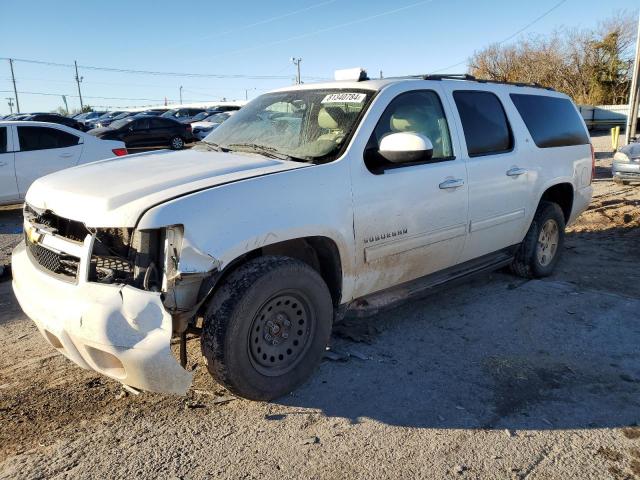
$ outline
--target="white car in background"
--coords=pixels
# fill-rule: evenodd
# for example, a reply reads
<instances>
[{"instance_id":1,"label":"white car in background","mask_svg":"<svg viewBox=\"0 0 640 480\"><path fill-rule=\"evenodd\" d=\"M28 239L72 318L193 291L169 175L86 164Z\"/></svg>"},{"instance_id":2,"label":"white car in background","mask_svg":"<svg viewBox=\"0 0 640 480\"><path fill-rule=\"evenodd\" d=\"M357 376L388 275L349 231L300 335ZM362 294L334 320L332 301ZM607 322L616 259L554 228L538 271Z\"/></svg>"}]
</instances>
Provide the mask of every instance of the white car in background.
<instances>
[{"instance_id":1,"label":"white car in background","mask_svg":"<svg viewBox=\"0 0 640 480\"><path fill-rule=\"evenodd\" d=\"M125 155L128 153L124 143L120 141L103 140L63 125L43 122L19 121L0 121L0 205L12 204L22 202L31 183L38 178L53 172L78 165L112 157Z\"/></svg>"},{"instance_id":2,"label":"white car in background","mask_svg":"<svg viewBox=\"0 0 640 480\"><path fill-rule=\"evenodd\" d=\"M192 123L193 134L198 140L202 140L216 128L231 116L237 112L237 110L215 113L204 119L204 120Z\"/></svg>"}]
</instances>

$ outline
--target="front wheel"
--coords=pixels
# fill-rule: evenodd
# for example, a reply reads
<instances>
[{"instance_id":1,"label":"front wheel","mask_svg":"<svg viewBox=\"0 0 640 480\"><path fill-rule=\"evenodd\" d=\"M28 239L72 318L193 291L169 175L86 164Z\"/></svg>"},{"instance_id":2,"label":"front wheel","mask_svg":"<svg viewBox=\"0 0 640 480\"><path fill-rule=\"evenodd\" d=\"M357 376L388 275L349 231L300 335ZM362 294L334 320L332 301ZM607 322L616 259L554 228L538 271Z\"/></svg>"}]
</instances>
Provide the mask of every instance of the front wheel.
<instances>
[{"instance_id":1,"label":"front wheel","mask_svg":"<svg viewBox=\"0 0 640 480\"><path fill-rule=\"evenodd\" d=\"M185 144L184 140L179 136L175 136L170 139L170 143L169 144L171 149L174 150L180 150L184 148Z\"/></svg>"},{"instance_id":2,"label":"front wheel","mask_svg":"<svg viewBox=\"0 0 640 480\"><path fill-rule=\"evenodd\" d=\"M215 294L206 310L201 345L211 375L221 384L235 394L253 400L271 400L290 392L310 376L321 360L330 336L333 316L333 308L329 290L318 272L303 262L288 257L266 256L247 262L229 276Z\"/></svg>"},{"instance_id":3,"label":"front wheel","mask_svg":"<svg viewBox=\"0 0 640 480\"><path fill-rule=\"evenodd\" d=\"M563 212L557 203L543 201L539 205L530 227L511 264L511 270L514 274L526 278L539 278L551 275L559 259L564 242L565 230L565 221Z\"/></svg>"}]
</instances>

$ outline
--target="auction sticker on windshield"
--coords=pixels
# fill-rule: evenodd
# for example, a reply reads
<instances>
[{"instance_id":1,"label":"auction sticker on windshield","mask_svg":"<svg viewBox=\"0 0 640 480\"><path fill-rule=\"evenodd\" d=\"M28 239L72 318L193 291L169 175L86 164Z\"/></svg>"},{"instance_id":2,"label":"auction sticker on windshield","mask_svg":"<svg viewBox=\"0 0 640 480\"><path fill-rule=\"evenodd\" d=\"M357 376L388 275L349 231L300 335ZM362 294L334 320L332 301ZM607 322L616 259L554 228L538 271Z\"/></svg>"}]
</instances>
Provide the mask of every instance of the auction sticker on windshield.
<instances>
[{"instance_id":1,"label":"auction sticker on windshield","mask_svg":"<svg viewBox=\"0 0 640 480\"><path fill-rule=\"evenodd\" d=\"M325 96L321 103L323 104L328 103L341 103L345 102L356 103L361 103L365 101L366 95L365 93L336 93L334 94L329 94Z\"/></svg>"}]
</instances>

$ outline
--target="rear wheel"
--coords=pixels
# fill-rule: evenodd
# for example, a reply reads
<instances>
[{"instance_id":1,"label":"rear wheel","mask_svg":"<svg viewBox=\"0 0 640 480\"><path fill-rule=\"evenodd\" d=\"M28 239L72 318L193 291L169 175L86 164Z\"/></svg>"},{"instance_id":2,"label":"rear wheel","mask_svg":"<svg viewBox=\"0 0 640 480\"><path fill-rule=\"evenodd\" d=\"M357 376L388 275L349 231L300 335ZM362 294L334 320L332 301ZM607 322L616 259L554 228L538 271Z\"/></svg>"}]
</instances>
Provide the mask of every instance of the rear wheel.
<instances>
[{"instance_id":1,"label":"rear wheel","mask_svg":"<svg viewBox=\"0 0 640 480\"><path fill-rule=\"evenodd\" d=\"M511 264L511 271L519 276L527 278L538 278L551 275L559 259L564 242L565 228L564 214L558 204L550 202L542 201L539 206L530 227Z\"/></svg>"},{"instance_id":2,"label":"rear wheel","mask_svg":"<svg viewBox=\"0 0 640 480\"><path fill-rule=\"evenodd\" d=\"M170 139L170 143L169 144L171 149L176 150L180 150L184 148L185 143L181 136L175 136Z\"/></svg>"},{"instance_id":3,"label":"rear wheel","mask_svg":"<svg viewBox=\"0 0 640 480\"><path fill-rule=\"evenodd\" d=\"M287 257L267 256L247 262L228 277L213 297L206 311L201 346L209 371L216 380L237 395L254 400L269 400L287 394L309 377L320 361L330 336L333 314L332 302L328 288L318 273L305 263Z\"/></svg>"}]
</instances>

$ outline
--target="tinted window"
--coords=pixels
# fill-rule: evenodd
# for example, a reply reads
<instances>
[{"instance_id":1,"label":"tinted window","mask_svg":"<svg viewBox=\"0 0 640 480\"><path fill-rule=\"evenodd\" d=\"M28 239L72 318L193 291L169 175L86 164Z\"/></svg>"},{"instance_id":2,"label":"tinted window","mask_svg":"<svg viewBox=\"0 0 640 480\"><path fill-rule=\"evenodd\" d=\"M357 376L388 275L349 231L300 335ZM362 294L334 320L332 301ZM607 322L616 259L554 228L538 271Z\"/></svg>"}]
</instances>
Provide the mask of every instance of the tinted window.
<instances>
[{"instance_id":1,"label":"tinted window","mask_svg":"<svg viewBox=\"0 0 640 480\"><path fill-rule=\"evenodd\" d=\"M498 97L491 92L473 91L454 91L453 96L460 115L469 156L477 156L508 151L513 148L513 139L511 131L506 115Z\"/></svg>"},{"instance_id":2,"label":"tinted window","mask_svg":"<svg viewBox=\"0 0 640 480\"><path fill-rule=\"evenodd\" d=\"M376 169L386 166L390 166L388 161L382 158L377 152L381 140L386 135L399 132L414 132L428 137L433 145L432 161L452 159L453 153L448 124L438 95L434 92L425 90L408 92L397 96L388 106L380 118L367 147L368 152L366 161L369 168Z\"/></svg>"},{"instance_id":3,"label":"tinted window","mask_svg":"<svg viewBox=\"0 0 640 480\"><path fill-rule=\"evenodd\" d=\"M0 128L0 153L6 153L7 151L7 130L5 127L1 127L3 128Z\"/></svg>"},{"instance_id":4,"label":"tinted window","mask_svg":"<svg viewBox=\"0 0 640 480\"><path fill-rule=\"evenodd\" d=\"M78 144L79 138L76 136L60 130L46 127L26 127L18 126L18 135L21 151L28 151L69 147Z\"/></svg>"},{"instance_id":5,"label":"tinted window","mask_svg":"<svg viewBox=\"0 0 640 480\"><path fill-rule=\"evenodd\" d=\"M151 129L152 128L164 128L168 126L169 122L168 123L165 119L157 118L150 118L149 120Z\"/></svg>"},{"instance_id":6,"label":"tinted window","mask_svg":"<svg viewBox=\"0 0 640 480\"><path fill-rule=\"evenodd\" d=\"M145 118L140 118L135 121L133 126L135 130L144 130L149 129L149 119Z\"/></svg>"},{"instance_id":7,"label":"tinted window","mask_svg":"<svg viewBox=\"0 0 640 480\"><path fill-rule=\"evenodd\" d=\"M581 118L570 100L563 98L552 97L539 95L511 94L511 98L527 127L536 145L541 148L588 144L589 140Z\"/></svg>"}]
</instances>

